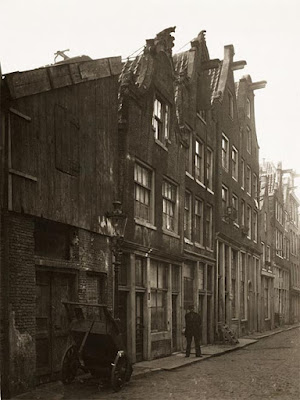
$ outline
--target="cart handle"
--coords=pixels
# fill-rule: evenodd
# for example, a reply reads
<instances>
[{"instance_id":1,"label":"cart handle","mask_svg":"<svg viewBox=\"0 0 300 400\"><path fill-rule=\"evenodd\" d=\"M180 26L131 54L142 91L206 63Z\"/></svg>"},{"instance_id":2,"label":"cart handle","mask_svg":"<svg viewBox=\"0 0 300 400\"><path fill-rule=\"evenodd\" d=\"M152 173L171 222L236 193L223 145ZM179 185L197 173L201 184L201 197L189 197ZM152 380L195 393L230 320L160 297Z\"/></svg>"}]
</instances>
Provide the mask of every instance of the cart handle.
<instances>
[{"instance_id":1,"label":"cart handle","mask_svg":"<svg viewBox=\"0 0 300 400\"><path fill-rule=\"evenodd\" d=\"M105 304L96 304L90 303L78 302L62 301L62 304L72 305L85 306L96 307L103 308L107 308L107 305Z\"/></svg>"}]
</instances>

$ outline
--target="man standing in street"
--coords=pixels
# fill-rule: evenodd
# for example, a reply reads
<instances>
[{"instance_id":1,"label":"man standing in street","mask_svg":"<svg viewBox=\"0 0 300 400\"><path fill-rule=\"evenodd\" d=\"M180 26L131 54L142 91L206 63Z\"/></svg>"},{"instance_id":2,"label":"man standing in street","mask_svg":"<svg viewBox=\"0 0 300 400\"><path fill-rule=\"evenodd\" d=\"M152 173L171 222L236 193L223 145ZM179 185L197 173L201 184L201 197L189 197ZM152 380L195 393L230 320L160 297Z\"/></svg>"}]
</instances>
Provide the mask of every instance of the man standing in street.
<instances>
[{"instance_id":1,"label":"man standing in street","mask_svg":"<svg viewBox=\"0 0 300 400\"><path fill-rule=\"evenodd\" d=\"M188 311L185 316L185 322L186 326L185 331L185 335L187 343L186 350L186 357L190 357L192 338L194 337L195 348L196 352L196 357L202 357L201 353L200 342L201 322L201 318L199 314L194 311L194 306L190 305L188 308Z\"/></svg>"}]
</instances>

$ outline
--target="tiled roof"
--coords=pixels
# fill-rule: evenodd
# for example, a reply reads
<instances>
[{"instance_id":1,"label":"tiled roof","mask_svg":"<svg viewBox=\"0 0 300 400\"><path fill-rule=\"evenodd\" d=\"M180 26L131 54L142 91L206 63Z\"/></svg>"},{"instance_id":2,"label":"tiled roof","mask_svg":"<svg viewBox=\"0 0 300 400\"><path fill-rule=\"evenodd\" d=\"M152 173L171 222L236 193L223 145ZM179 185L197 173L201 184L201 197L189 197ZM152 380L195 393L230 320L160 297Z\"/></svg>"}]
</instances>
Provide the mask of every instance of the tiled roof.
<instances>
[{"instance_id":1,"label":"tiled roof","mask_svg":"<svg viewBox=\"0 0 300 400\"><path fill-rule=\"evenodd\" d=\"M141 60L143 56L143 54L141 54L136 57L136 58L132 60L128 59L123 65L121 73L119 79L119 81L121 85L126 83L130 81L135 81L139 75L141 64Z\"/></svg>"},{"instance_id":2,"label":"tiled roof","mask_svg":"<svg viewBox=\"0 0 300 400\"><path fill-rule=\"evenodd\" d=\"M178 77L182 77L187 75L188 63L188 51L180 53L174 55L173 58L173 60L175 71Z\"/></svg>"},{"instance_id":3,"label":"tiled roof","mask_svg":"<svg viewBox=\"0 0 300 400\"><path fill-rule=\"evenodd\" d=\"M222 62L220 62L219 67L209 69L210 82L211 96L211 102L213 102L214 98L218 96L218 86L220 75L221 70L222 66Z\"/></svg>"}]
</instances>

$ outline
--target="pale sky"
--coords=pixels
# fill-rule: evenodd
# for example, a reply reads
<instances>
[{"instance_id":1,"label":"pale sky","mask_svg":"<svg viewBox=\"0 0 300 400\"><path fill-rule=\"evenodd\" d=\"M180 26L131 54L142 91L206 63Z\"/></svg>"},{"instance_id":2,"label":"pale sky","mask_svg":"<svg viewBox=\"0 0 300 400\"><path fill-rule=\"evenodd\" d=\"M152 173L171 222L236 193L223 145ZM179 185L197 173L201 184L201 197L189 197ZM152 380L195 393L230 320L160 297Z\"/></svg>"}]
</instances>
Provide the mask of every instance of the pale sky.
<instances>
[{"instance_id":1,"label":"pale sky","mask_svg":"<svg viewBox=\"0 0 300 400\"><path fill-rule=\"evenodd\" d=\"M254 81L267 80L267 88L256 91L256 125L261 157L276 162L282 160L284 168L293 168L300 174L300 147L298 113L300 113L300 82L297 71L300 64L299 46L300 30L300 0L147 0L115 0L111 1L89 0L0 0L0 60L3 73L32 69L54 62L54 53L58 50L70 49L69 56L86 54L93 58L99 58L119 55L126 58L144 45L146 39L151 39L159 32L167 27L176 26L174 52L188 50L190 41L202 30L206 30L206 38L210 57L222 59L224 45L233 44L235 49L235 60L247 60L247 66L235 77L249 73ZM300 178L296 182L300 186ZM297 192L300 198L300 188Z\"/></svg>"}]
</instances>

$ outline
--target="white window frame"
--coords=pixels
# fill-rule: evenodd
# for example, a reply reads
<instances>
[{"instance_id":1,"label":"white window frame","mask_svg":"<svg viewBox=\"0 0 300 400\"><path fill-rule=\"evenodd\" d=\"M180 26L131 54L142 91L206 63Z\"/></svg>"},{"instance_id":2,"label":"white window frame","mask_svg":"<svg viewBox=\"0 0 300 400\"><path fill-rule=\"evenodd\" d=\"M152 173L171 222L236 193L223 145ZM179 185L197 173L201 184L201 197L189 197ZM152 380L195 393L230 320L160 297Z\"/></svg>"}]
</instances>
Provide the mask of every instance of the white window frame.
<instances>
[{"instance_id":1,"label":"white window frame","mask_svg":"<svg viewBox=\"0 0 300 400\"><path fill-rule=\"evenodd\" d=\"M211 148L207 147L206 162L206 176L207 181L206 183L208 189L213 190L213 176L214 156L213 151ZM209 155L210 153L210 156ZM210 158L210 161L209 159Z\"/></svg>"},{"instance_id":2,"label":"white window frame","mask_svg":"<svg viewBox=\"0 0 300 400\"><path fill-rule=\"evenodd\" d=\"M258 237L258 214L256 210L253 210L253 240L256 244L257 243Z\"/></svg>"},{"instance_id":3,"label":"white window frame","mask_svg":"<svg viewBox=\"0 0 300 400\"><path fill-rule=\"evenodd\" d=\"M245 161L242 157L241 159L241 169L240 173L241 179L241 189L245 190Z\"/></svg>"},{"instance_id":4,"label":"white window frame","mask_svg":"<svg viewBox=\"0 0 300 400\"><path fill-rule=\"evenodd\" d=\"M228 173L229 167L229 140L225 134L223 132L222 134L222 141L221 145L222 157L222 166Z\"/></svg>"},{"instance_id":5,"label":"white window frame","mask_svg":"<svg viewBox=\"0 0 300 400\"><path fill-rule=\"evenodd\" d=\"M251 206L247 205L246 210L246 218L248 231L247 236L248 239L251 239L251 234L252 234L251 230L252 226L252 211Z\"/></svg>"},{"instance_id":6,"label":"white window frame","mask_svg":"<svg viewBox=\"0 0 300 400\"><path fill-rule=\"evenodd\" d=\"M238 225L238 197L237 195L233 193L232 196L232 208L234 213L235 211L235 218L233 218L233 223L236 225Z\"/></svg>"},{"instance_id":7,"label":"white window frame","mask_svg":"<svg viewBox=\"0 0 300 400\"><path fill-rule=\"evenodd\" d=\"M246 100L246 115L250 120L251 116L251 103L248 97Z\"/></svg>"},{"instance_id":8,"label":"white window frame","mask_svg":"<svg viewBox=\"0 0 300 400\"><path fill-rule=\"evenodd\" d=\"M231 119L235 118L234 117L234 102L233 95L229 89L228 91L228 114Z\"/></svg>"},{"instance_id":9,"label":"white window frame","mask_svg":"<svg viewBox=\"0 0 300 400\"><path fill-rule=\"evenodd\" d=\"M154 100L153 107L153 116L152 123L154 134L155 139L164 144L169 141L170 127L170 105L166 101L162 100L160 96L156 96Z\"/></svg>"},{"instance_id":10,"label":"white window frame","mask_svg":"<svg viewBox=\"0 0 300 400\"><path fill-rule=\"evenodd\" d=\"M188 239L189 240L191 240L192 230L192 196L191 192L187 191L185 191L184 210L184 237Z\"/></svg>"},{"instance_id":11,"label":"white window frame","mask_svg":"<svg viewBox=\"0 0 300 400\"><path fill-rule=\"evenodd\" d=\"M251 173L252 175L251 170L251 168L248 164L246 170L247 170L246 181L246 191L249 196L251 196L251 176L252 178Z\"/></svg>"},{"instance_id":12,"label":"white window frame","mask_svg":"<svg viewBox=\"0 0 300 400\"><path fill-rule=\"evenodd\" d=\"M213 248L213 231L212 233L213 225L213 208L211 204L207 203L206 206L206 223L205 227L206 241L206 248L210 250L214 249Z\"/></svg>"},{"instance_id":13,"label":"white window frame","mask_svg":"<svg viewBox=\"0 0 300 400\"><path fill-rule=\"evenodd\" d=\"M226 220L225 216L227 215L227 211L229 204L229 190L227 186L226 185L222 185L221 193L222 205L222 219L225 220Z\"/></svg>"},{"instance_id":14,"label":"white window frame","mask_svg":"<svg viewBox=\"0 0 300 400\"><path fill-rule=\"evenodd\" d=\"M163 215L162 222L162 228L168 231L172 232L177 233L178 229L178 209L177 204L178 186L166 178L163 179L162 188L163 207L162 214Z\"/></svg>"},{"instance_id":15,"label":"white window frame","mask_svg":"<svg viewBox=\"0 0 300 400\"><path fill-rule=\"evenodd\" d=\"M199 139L197 138L195 141L195 156L194 160L195 174L195 179L204 184L204 146L203 142Z\"/></svg>"},{"instance_id":16,"label":"white window frame","mask_svg":"<svg viewBox=\"0 0 300 400\"><path fill-rule=\"evenodd\" d=\"M199 233L199 242L196 238L196 235L194 239L196 241L194 242L202 246L204 245L204 217L203 219L204 204L203 200L199 198L196 198L195 201L195 232ZM197 231L197 221L199 224L199 228L198 226L199 232L197 232Z\"/></svg>"},{"instance_id":17,"label":"white window frame","mask_svg":"<svg viewBox=\"0 0 300 400\"><path fill-rule=\"evenodd\" d=\"M149 167L137 160L136 159L134 166L134 211L135 219L153 224L154 224L154 171ZM148 217L143 217L141 212L138 210L137 203L139 203L139 208L143 206L144 208L148 209ZM143 176L143 171L149 174L149 180L148 185ZM148 205L146 199L148 198ZM144 199L144 202L140 200ZM148 194L146 197L146 192Z\"/></svg>"},{"instance_id":18,"label":"white window frame","mask_svg":"<svg viewBox=\"0 0 300 400\"><path fill-rule=\"evenodd\" d=\"M250 155L251 154L252 148L252 135L251 130L249 126L246 127L247 143L247 151Z\"/></svg>"},{"instance_id":19,"label":"white window frame","mask_svg":"<svg viewBox=\"0 0 300 400\"><path fill-rule=\"evenodd\" d=\"M232 148L232 157L231 155L232 161L232 178L237 181L238 179L238 151L233 145Z\"/></svg>"}]
</instances>

